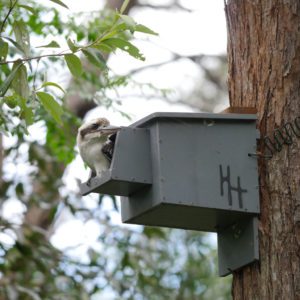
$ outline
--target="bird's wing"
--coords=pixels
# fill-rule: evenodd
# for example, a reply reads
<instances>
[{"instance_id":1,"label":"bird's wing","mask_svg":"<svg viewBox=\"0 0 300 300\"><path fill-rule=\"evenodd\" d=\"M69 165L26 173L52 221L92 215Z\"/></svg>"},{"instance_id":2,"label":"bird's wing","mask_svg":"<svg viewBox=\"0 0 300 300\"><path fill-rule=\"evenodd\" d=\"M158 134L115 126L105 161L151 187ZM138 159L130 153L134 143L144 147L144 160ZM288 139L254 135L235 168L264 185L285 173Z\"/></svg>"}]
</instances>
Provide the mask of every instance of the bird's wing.
<instances>
[{"instance_id":1,"label":"bird's wing","mask_svg":"<svg viewBox=\"0 0 300 300\"><path fill-rule=\"evenodd\" d=\"M114 148L114 142L113 142L109 140L103 145L103 146L101 150L105 157L111 162L113 154Z\"/></svg>"},{"instance_id":2,"label":"bird's wing","mask_svg":"<svg viewBox=\"0 0 300 300\"><path fill-rule=\"evenodd\" d=\"M115 134L111 134L108 138L114 145L115 142L117 133L113 133Z\"/></svg>"}]
</instances>

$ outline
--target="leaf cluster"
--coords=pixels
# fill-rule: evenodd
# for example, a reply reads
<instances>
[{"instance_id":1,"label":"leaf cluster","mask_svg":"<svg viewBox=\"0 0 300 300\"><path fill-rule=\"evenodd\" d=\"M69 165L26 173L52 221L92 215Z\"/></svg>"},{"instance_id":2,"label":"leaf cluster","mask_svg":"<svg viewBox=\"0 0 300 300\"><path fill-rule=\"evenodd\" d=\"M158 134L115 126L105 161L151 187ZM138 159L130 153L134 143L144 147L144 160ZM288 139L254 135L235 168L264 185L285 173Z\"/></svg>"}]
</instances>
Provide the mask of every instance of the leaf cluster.
<instances>
[{"instance_id":1,"label":"leaf cluster","mask_svg":"<svg viewBox=\"0 0 300 300\"><path fill-rule=\"evenodd\" d=\"M46 89L50 86L64 92L63 88L56 82L51 82L40 77L41 71L39 64L45 65L43 71L57 60L64 61L71 74L77 78L84 77L83 59L87 60L92 66L99 69L107 76L109 68L106 63L106 56L118 49L122 50L137 59L144 60L145 58L138 48L128 41L129 36L135 32L142 32L146 34L157 34L142 24L136 24L132 18L122 14L127 4L126 0L120 12L109 12L99 28L95 26L97 30L86 36L84 32L75 30L75 26L66 26L65 31L59 20L58 10L51 9L53 19L49 22L42 21L46 8L32 1L22 4L20 0L4 1L1 5L3 17L0 27L0 66L2 70L0 77L0 108L5 107L0 117L0 131L9 133L9 117L12 113L8 110L14 110L18 112L14 114L22 121L19 130L27 133L26 128L40 119L38 114L41 107L49 113L57 123L62 124L62 117L64 110L63 101ZM60 46L61 42L54 39L46 44L38 46L32 46L32 33L42 36L49 34L61 34L66 36L65 41L67 48ZM51 1L67 9L63 1ZM77 36L77 40L70 38L72 35Z\"/></svg>"}]
</instances>

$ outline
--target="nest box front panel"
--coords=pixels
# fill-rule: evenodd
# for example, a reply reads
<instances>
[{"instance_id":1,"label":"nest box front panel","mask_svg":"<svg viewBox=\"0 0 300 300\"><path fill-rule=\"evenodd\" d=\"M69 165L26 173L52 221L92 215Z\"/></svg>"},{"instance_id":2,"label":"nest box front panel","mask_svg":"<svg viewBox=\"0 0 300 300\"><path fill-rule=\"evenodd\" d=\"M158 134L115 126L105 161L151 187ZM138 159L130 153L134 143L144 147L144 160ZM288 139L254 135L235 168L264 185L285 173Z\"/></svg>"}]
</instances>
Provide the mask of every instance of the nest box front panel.
<instances>
[{"instance_id":1,"label":"nest box front panel","mask_svg":"<svg viewBox=\"0 0 300 300\"><path fill-rule=\"evenodd\" d=\"M251 214L257 214L259 210L257 164L256 160L247 155L256 150L256 136L255 119L218 118L208 117L199 113L197 118L178 118L168 117L156 118L152 121L148 119L145 125L150 131L150 137L152 168L152 185L121 200L122 216L123 222L191 229L214 231L220 226L225 226L242 217L242 213ZM143 127L143 123L139 123L139 127Z\"/></svg>"},{"instance_id":2,"label":"nest box front panel","mask_svg":"<svg viewBox=\"0 0 300 300\"><path fill-rule=\"evenodd\" d=\"M158 159L160 167L159 180L162 202L209 208L259 213L257 169L256 161L247 155L256 148L256 136L255 127L249 122L238 124L234 122L227 122L212 120L204 120L180 122L173 120L167 120L159 123L158 137L159 151Z\"/></svg>"}]
</instances>

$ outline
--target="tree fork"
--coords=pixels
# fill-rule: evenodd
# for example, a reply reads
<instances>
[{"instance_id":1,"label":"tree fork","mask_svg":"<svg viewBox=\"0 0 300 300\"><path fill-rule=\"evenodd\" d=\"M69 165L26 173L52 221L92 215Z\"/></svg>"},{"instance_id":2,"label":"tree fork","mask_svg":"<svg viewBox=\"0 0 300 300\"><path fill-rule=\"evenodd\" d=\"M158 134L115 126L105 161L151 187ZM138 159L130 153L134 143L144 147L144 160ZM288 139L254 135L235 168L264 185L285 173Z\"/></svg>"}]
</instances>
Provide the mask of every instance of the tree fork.
<instances>
[{"instance_id":1,"label":"tree fork","mask_svg":"<svg viewBox=\"0 0 300 300\"><path fill-rule=\"evenodd\" d=\"M272 131L287 122L291 122L300 115L300 2L296 0L266 0L262 1L236 0L228 0L225 4L225 10L227 19L228 41L228 55L229 73L228 82L230 105L236 107L256 107L258 112L258 127L262 137L271 135ZM300 299L300 139L295 138L292 146L284 145L281 153L276 153L271 160L259 159L260 193L261 211L259 229L260 253L260 261L234 273L232 291L234 299ZM261 144L260 152L265 153L265 147Z\"/></svg>"}]
</instances>

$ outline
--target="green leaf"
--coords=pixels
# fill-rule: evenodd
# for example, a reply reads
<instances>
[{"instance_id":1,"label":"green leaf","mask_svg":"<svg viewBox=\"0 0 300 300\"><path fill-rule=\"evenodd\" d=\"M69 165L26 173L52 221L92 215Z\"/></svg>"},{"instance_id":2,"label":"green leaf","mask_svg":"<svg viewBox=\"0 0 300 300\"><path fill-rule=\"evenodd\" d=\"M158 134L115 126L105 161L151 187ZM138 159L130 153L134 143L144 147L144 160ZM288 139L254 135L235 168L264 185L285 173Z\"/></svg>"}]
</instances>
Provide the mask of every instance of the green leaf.
<instances>
[{"instance_id":1,"label":"green leaf","mask_svg":"<svg viewBox=\"0 0 300 300\"><path fill-rule=\"evenodd\" d=\"M135 23L133 30L134 31L140 32L153 35L157 35L159 34L155 32L149 28L141 24L137 24ZM121 32L127 30L128 28L128 24L127 24L124 19L124 23L121 23L116 26L115 29L117 32ZM127 16L123 15L124 16L126 17Z\"/></svg>"},{"instance_id":2,"label":"green leaf","mask_svg":"<svg viewBox=\"0 0 300 300\"><path fill-rule=\"evenodd\" d=\"M121 23L120 23L117 25L115 27L116 32L122 32L126 30L127 30L127 25L123 22Z\"/></svg>"},{"instance_id":3,"label":"green leaf","mask_svg":"<svg viewBox=\"0 0 300 300\"><path fill-rule=\"evenodd\" d=\"M27 5L19 4L16 6L23 8L27 10L33 14L35 14L35 9L34 8Z\"/></svg>"},{"instance_id":4,"label":"green leaf","mask_svg":"<svg viewBox=\"0 0 300 300\"><path fill-rule=\"evenodd\" d=\"M120 49L128 53L135 58L144 61L145 59L145 58L142 53L140 53L139 49L129 42L125 40L118 38L112 38L105 40L101 43L104 43L110 46L112 46Z\"/></svg>"},{"instance_id":5,"label":"green leaf","mask_svg":"<svg viewBox=\"0 0 300 300\"><path fill-rule=\"evenodd\" d=\"M33 124L34 122L34 114L31 108L27 107L23 109L21 113L20 117L25 120L26 126L29 126Z\"/></svg>"},{"instance_id":6,"label":"green leaf","mask_svg":"<svg viewBox=\"0 0 300 300\"><path fill-rule=\"evenodd\" d=\"M65 93L65 91L61 86L56 83L52 82L47 82L43 83L41 87L51 86L55 87L59 89L64 93Z\"/></svg>"},{"instance_id":7,"label":"green leaf","mask_svg":"<svg viewBox=\"0 0 300 300\"><path fill-rule=\"evenodd\" d=\"M135 31L142 32L148 34L154 35L158 35L159 34L155 32L149 28L141 24L137 24L135 27Z\"/></svg>"},{"instance_id":8,"label":"green leaf","mask_svg":"<svg viewBox=\"0 0 300 300\"><path fill-rule=\"evenodd\" d=\"M124 0L124 1L120 9L120 13L123 14L125 11L130 1L131 0Z\"/></svg>"},{"instance_id":9,"label":"green leaf","mask_svg":"<svg viewBox=\"0 0 300 300\"><path fill-rule=\"evenodd\" d=\"M88 49L83 49L82 52L86 57L91 64L98 67L103 70L107 68L105 60L100 52L96 49L86 48Z\"/></svg>"},{"instance_id":10,"label":"green leaf","mask_svg":"<svg viewBox=\"0 0 300 300\"><path fill-rule=\"evenodd\" d=\"M5 39L9 41L19 50L24 54L26 55L26 54L23 49L22 46L12 39L7 37L2 37Z\"/></svg>"},{"instance_id":11,"label":"green leaf","mask_svg":"<svg viewBox=\"0 0 300 300\"><path fill-rule=\"evenodd\" d=\"M12 81L16 75L16 74L21 66L22 66L22 62L20 61L18 61L14 63L13 68L11 72L5 80L0 87L0 97L6 96L5 95L6 93L11 84Z\"/></svg>"},{"instance_id":12,"label":"green leaf","mask_svg":"<svg viewBox=\"0 0 300 300\"><path fill-rule=\"evenodd\" d=\"M68 9L69 9L68 6L61 1L59 0L50 0L50 1L55 3Z\"/></svg>"},{"instance_id":13,"label":"green leaf","mask_svg":"<svg viewBox=\"0 0 300 300\"><path fill-rule=\"evenodd\" d=\"M19 96L15 94L9 96L5 96L3 99L6 104L12 109L16 107L19 103Z\"/></svg>"},{"instance_id":14,"label":"green leaf","mask_svg":"<svg viewBox=\"0 0 300 300\"><path fill-rule=\"evenodd\" d=\"M24 119L27 127L33 124L34 122L34 115L31 107L28 106L26 102L27 102L25 98L20 97L20 100L19 105L21 109L20 118Z\"/></svg>"},{"instance_id":15,"label":"green leaf","mask_svg":"<svg viewBox=\"0 0 300 300\"><path fill-rule=\"evenodd\" d=\"M4 42L3 39L0 38L0 61L5 61L8 53L8 43Z\"/></svg>"},{"instance_id":16,"label":"green leaf","mask_svg":"<svg viewBox=\"0 0 300 300\"><path fill-rule=\"evenodd\" d=\"M22 98L27 99L29 96L30 91L29 88L28 81L27 70L24 64L23 64L19 67L14 65L13 69L14 68L18 68L18 69L12 81L11 87L13 88L15 92L21 96Z\"/></svg>"},{"instance_id":17,"label":"green leaf","mask_svg":"<svg viewBox=\"0 0 300 300\"><path fill-rule=\"evenodd\" d=\"M73 41L69 38L67 39L67 43L69 47L72 52L75 52L80 48L76 46Z\"/></svg>"},{"instance_id":18,"label":"green leaf","mask_svg":"<svg viewBox=\"0 0 300 300\"><path fill-rule=\"evenodd\" d=\"M27 105L27 99L24 98L19 95L20 94L14 93L13 95L5 97L4 98L5 103L11 108L13 109L14 108L17 106L19 106L21 110L20 109L19 117L25 121L26 126L32 125L34 121L34 115L31 107ZM25 133L28 134L27 129Z\"/></svg>"},{"instance_id":19,"label":"green leaf","mask_svg":"<svg viewBox=\"0 0 300 300\"><path fill-rule=\"evenodd\" d=\"M76 55L72 54L68 54L64 56L68 67L73 76L78 77L82 74L83 70L82 69L82 65L80 60Z\"/></svg>"},{"instance_id":20,"label":"green leaf","mask_svg":"<svg viewBox=\"0 0 300 300\"><path fill-rule=\"evenodd\" d=\"M93 45L92 48L93 48L97 49L106 53L109 53L113 51L114 49L114 48L108 45L106 45L101 42L101 43Z\"/></svg>"},{"instance_id":21,"label":"green leaf","mask_svg":"<svg viewBox=\"0 0 300 300\"><path fill-rule=\"evenodd\" d=\"M63 110L61 106L56 102L52 95L49 94L45 92L37 92L36 94L39 99L44 107L50 114L54 119L54 120L60 124L62 124L61 116L63 112Z\"/></svg>"},{"instance_id":22,"label":"green leaf","mask_svg":"<svg viewBox=\"0 0 300 300\"><path fill-rule=\"evenodd\" d=\"M13 25L13 30L15 35L16 41L21 47L26 56L29 56L30 52L30 39L26 24L22 21L15 21Z\"/></svg>"},{"instance_id":23,"label":"green leaf","mask_svg":"<svg viewBox=\"0 0 300 300\"><path fill-rule=\"evenodd\" d=\"M75 158L76 154L75 148L76 140L75 136L69 133L73 132L74 126L79 125L79 120L73 115L71 113L65 112L63 116L63 126L59 126L53 119L48 118L46 121L47 131L46 140L46 144L50 149L53 154L57 157L59 161L63 161L66 164L71 162Z\"/></svg>"},{"instance_id":24,"label":"green leaf","mask_svg":"<svg viewBox=\"0 0 300 300\"><path fill-rule=\"evenodd\" d=\"M36 47L34 48L60 48L60 46L57 42L53 40L54 41L52 41L49 43L48 44Z\"/></svg>"},{"instance_id":25,"label":"green leaf","mask_svg":"<svg viewBox=\"0 0 300 300\"><path fill-rule=\"evenodd\" d=\"M100 43L107 39L117 36L120 31L118 30L114 30L112 31L111 31L106 34L101 38ZM123 23L125 26L126 28L126 24Z\"/></svg>"},{"instance_id":26,"label":"green leaf","mask_svg":"<svg viewBox=\"0 0 300 300\"><path fill-rule=\"evenodd\" d=\"M136 30L135 29L136 24L134 20L130 16L126 15L119 14L120 17L124 22L127 26L127 30L128 29L132 31Z\"/></svg>"},{"instance_id":27,"label":"green leaf","mask_svg":"<svg viewBox=\"0 0 300 300\"><path fill-rule=\"evenodd\" d=\"M155 227L144 227L143 231L143 235L144 234L149 238L159 238L164 239L166 238L165 231L164 233L163 229Z\"/></svg>"}]
</instances>

